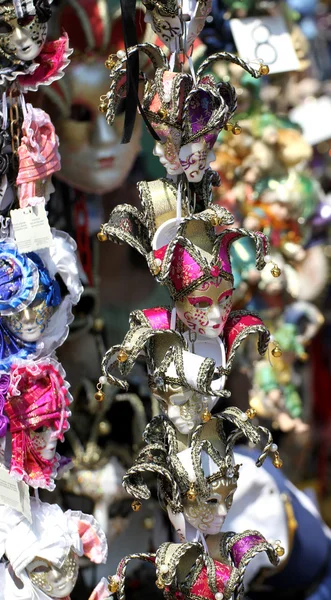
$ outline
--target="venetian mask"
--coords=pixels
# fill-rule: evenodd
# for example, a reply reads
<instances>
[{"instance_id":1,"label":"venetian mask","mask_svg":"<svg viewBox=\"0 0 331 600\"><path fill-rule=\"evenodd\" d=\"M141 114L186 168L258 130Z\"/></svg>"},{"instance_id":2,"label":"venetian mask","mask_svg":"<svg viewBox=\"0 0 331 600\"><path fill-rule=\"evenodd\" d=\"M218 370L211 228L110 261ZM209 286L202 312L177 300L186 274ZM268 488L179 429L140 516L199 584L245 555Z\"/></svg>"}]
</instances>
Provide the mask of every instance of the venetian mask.
<instances>
[{"instance_id":1,"label":"venetian mask","mask_svg":"<svg viewBox=\"0 0 331 600\"><path fill-rule=\"evenodd\" d=\"M121 140L124 121L124 113L117 116L112 126L108 125L105 116L98 111L99 97L108 89L109 77L103 61L98 59L91 62L71 63L66 72L66 83L71 99L70 116L58 118L54 112L53 118L60 141L60 152L62 160L62 166L58 177L77 189L94 193L103 194L119 188L127 177L140 150L141 125L137 118L130 144L121 144Z\"/></svg>"},{"instance_id":2,"label":"venetian mask","mask_svg":"<svg viewBox=\"0 0 331 600\"><path fill-rule=\"evenodd\" d=\"M55 310L53 306L48 306L46 300L44 299L37 298L25 309L15 314L4 318L8 328L20 339L27 342L34 342L38 341L45 330Z\"/></svg>"},{"instance_id":3,"label":"venetian mask","mask_svg":"<svg viewBox=\"0 0 331 600\"><path fill-rule=\"evenodd\" d=\"M182 33L182 28L179 16L164 16L155 8L152 10L147 10L145 17L145 22L150 24L153 30L165 45L169 48L170 52L178 52L180 48L180 37Z\"/></svg>"},{"instance_id":4,"label":"venetian mask","mask_svg":"<svg viewBox=\"0 0 331 600\"><path fill-rule=\"evenodd\" d=\"M227 513L231 507L234 493L238 484L231 479L223 478L212 482L210 485L211 489L209 497L201 499L198 495L194 501L185 499L183 511L185 519L196 529L200 530L203 534L216 535L221 529Z\"/></svg>"},{"instance_id":5,"label":"venetian mask","mask_svg":"<svg viewBox=\"0 0 331 600\"><path fill-rule=\"evenodd\" d=\"M41 458L48 461L53 460L56 452L57 442L58 437L56 434L56 429L53 427L48 427L44 426L34 430L30 430L30 437L35 451L39 454Z\"/></svg>"},{"instance_id":6,"label":"venetian mask","mask_svg":"<svg viewBox=\"0 0 331 600\"><path fill-rule=\"evenodd\" d=\"M153 151L153 155L158 157L160 162L170 176L174 176L183 173L183 168L179 159L178 153L175 144L170 136L165 142L156 142Z\"/></svg>"},{"instance_id":7,"label":"venetian mask","mask_svg":"<svg viewBox=\"0 0 331 600\"><path fill-rule=\"evenodd\" d=\"M17 19L15 11L11 3L0 6L0 54L3 54L14 62L17 61L32 61L39 55L45 43L47 32L47 23L41 23L37 15L27 15L20 19Z\"/></svg>"},{"instance_id":8,"label":"venetian mask","mask_svg":"<svg viewBox=\"0 0 331 600\"><path fill-rule=\"evenodd\" d=\"M188 295L175 303L177 314L181 321L192 331L208 337L218 337L222 332L232 307L232 294L233 292L232 283L221 278L206 281Z\"/></svg>"},{"instance_id":9,"label":"venetian mask","mask_svg":"<svg viewBox=\"0 0 331 600\"><path fill-rule=\"evenodd\" d=\"M196 428L201 422L201 417L204 407L203 396L181 386L177 386L172 384L165 384L164 389L153 389L153 394L161 404L163 412L165 413L179 432L186 435ZM212 406L214 402L210 400Z\"/></svg>"},{"instance_id":10,"label":"venetian mask","mask_svg":"<svg viewBox=\"0 0 331 600\"><path fill-rule=\"evenodd\" d=\"M42 591L53 598L65 598L71 593L75 586L78 576L79 567L77 554L72 550L70 550L61 567L59 568L45 560L41 558L36 557L26 568L29 577L32 583Z\"/></svg>"},{"instance_id":11,"label":"venetian mask","mask_svg":"<svg viewBox=\"0 0 331 600\"><path fill-rule=\"evenodd\" d=\"M213 151L208 148L207 144L204 141L200 142L193 142L183 145L180 150L179 155L180 163L189 182L197 183L201 181L206 170L215 159L215 155Z\"/></svg>"}]
</instances>

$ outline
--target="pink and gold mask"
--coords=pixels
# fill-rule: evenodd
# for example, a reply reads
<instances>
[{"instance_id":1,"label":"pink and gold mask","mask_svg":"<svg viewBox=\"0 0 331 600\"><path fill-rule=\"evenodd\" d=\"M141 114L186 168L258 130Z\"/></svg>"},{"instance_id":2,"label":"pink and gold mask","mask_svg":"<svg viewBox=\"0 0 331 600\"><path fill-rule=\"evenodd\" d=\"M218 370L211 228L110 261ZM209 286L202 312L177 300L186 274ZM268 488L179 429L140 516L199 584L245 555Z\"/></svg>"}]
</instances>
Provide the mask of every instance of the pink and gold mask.
<instances>
[{"instance_id":1,"label":"pink and gold mask","mask_svg":"<svg viewBox=\"0 0 331 600\"><path fill-rule=\"evenodd\" d=\"M5 412L9 419L12 438L12 452L10 472L13 476L23 480L34 488L40 487L51 490L55 487L53 479L57 472L58 462L56 454L57 439L63 439L64 432L68 429L68 418L70 414L68 407L72 397L68 392L68 384L63 378L64 372L57 361L49 359L32 363L26 362L24 366L12 367L10 374L10 384L5 405Z\"/></svg>"},{"instance_id":2,"label":"pink and gold mask","mask_svg":"<svg viewBox=\"0 0 331 600\"><path fill-rule=\"evenodd\" d=\"M232 307L232 297L233 289L232 282L219 277L206 281L182 299L175 303L177 314L181 321L193 332L210 337L218 337L222 332Z\"/></svg>"}]
</instances>

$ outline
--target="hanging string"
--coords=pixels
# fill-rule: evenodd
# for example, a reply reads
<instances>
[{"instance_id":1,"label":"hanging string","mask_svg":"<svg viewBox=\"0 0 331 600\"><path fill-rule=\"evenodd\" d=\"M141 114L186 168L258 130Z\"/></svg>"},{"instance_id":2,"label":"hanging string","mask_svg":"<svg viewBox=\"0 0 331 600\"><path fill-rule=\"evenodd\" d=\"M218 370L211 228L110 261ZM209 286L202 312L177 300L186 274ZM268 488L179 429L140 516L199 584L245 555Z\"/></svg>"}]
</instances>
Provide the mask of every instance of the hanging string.
<instances>
[{"instance_id":1,"label":"hanging string","mask_svg":"<svg viewBox=\"0 0 331 600\"><path fill-rule=\"evenodd\" d=\"M182 217L182 180L180 180L178 184L177 195L176 213L176 217L177 221L180 221Z\"/></svg>"},{"instance_id":2,"label":"hanging string","mask_svg":"<svg viewBox=\"0 0 331 600\"><path fill-rule=\"evenodd\" d=\"M8 125L8 112L7 97L6 92L3 92L2 97L2 125L3 129L7 129Z\"/></svg>"}]
</instances>

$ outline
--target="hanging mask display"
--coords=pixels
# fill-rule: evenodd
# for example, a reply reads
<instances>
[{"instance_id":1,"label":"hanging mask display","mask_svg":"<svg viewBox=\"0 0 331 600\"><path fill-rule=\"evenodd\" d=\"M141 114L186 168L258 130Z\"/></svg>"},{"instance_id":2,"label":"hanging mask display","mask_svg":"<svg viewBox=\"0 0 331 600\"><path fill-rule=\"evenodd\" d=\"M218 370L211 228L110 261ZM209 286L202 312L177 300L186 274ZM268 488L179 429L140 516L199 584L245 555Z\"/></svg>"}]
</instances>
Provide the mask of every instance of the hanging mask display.
<instances>
[{"instance_id":1,"label":"hanging mask display","mask_svg":"<svg viewBox=\"0 0 331 600\"><path fill-rule=\"evenodd\" d=\"M64 511L57 505L44 503L31 499L32 524L28 522L20 513L8 507L1 506L0 516L7 526L1 530L1 550L3 558L1 576L3 586L0 594L0 598L10 597L14 599L25 598L35 598L39 600L47 600L57 598L68 599L77 581L79 566L79 557L85 556L92 562L98 564L107 560L107 545L106 538L100 527L94 518L79 511Z\"/></svg>"}]
</instances>

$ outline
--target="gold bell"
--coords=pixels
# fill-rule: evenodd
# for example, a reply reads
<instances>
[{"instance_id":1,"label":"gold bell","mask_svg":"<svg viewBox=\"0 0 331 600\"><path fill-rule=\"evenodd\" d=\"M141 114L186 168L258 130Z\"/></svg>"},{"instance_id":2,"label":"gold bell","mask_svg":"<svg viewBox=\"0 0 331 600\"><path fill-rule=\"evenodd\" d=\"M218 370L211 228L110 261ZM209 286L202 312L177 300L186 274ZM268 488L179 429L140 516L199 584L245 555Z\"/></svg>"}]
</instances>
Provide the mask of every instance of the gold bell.
<instances>
[{"instance_id":1,"label":"gold bell","mask_svg":"<svg viewBox=\"0 0 331 600\"><path fill-rule=\"evenodd\" d=\"M283 547L279 545L276 545L275 548L275 550L278 556L281 557L285 554L285 551Z\"/></svg>"},{"instance_id":2,"label":"gold bell","mask_svg":"<svg viewBox=\"0 0 331 600\"><path fill-rule=\"evenodd\" d=\"M187 492L187 499L192 502L196 500L196 494L194 486L193 482L192 484L191 482L189 490Z\"/></svg>"},{"instance_id":3,"label":"gold bell","mask_svg":"<svg viewBox=\"0 0 331 600\"><path fill-rule=\"evenodd\" d=\"M112 69L116 64L118 59L116 55L109 55L105 62L105 67L108 69Z\"/></svg>"},{"instance_id":4,"label":"gold bell","mask_svg":"<svg viewBox=\"0 0 331 600\"><path fill-rule=\"evenodd\" d=\"M161 119L165 119L167 117L168 113L167 109L166 109L163 107L162 107L158 110L157 114Z\"/></svg>"},{"instance_id":5,"label":"gold bell","mask_svg":"<svg viewBox=\"0 0 331 600\"><path fill-rule=\"evenodd\" d=\"M102 113L106 113L107 112L108 104L107 102L101 102L98 107L100 112Z\"/></svg>"},{"instance_id":6,"label":"gold bell","mask_svg":"<svg viewBox=\"0 0 331 600\"><path fill-rule=\"evenodd\" d=\"M242 132L242 128L237 123L233 126L232 131L232 132L234 135L238 135Z\"/></svg>"},{"instance_id":7,"label":"gold bell","mask_svg":"<svg viewBox=\"0 0 331 600\"><path fill-rule=\"evenodd\" d=\"M163 589L165 588L165 584L162 578L160 577L159 576L155 583L158 589Z\"/></svg>"},{"instance_id":8,"label":"gold bell","mask_svg":"<svg viewBox=\"0 0 331 600\"><path fill-rule=\"evenodd\" d=\"M232 131L233 129L233 125L229 122L227 122L224 127L225 130L228 131Z\"/></svg>"},{"instance_id":9,"label":"gold bell","mask_svg":"<svg viewBox=\"0 0 331 600\"><path fill-rule=\"evenodd\" d=\"M274 455L273 461L273 465L278 469L280 469L282 467L283 463L282 459L280 457L278 452L275 452Z\"/></svg>"},{"instance_id":10,"label":"gold bell","mask_svg":"<svg viewBox=\"0 0 331 600\"><path fill-rule=\"evenodd\" d=\"M219 218L215 215L211 217L210 221L211 225L215 227L219 225Z\"/></svg>"},{"instance_id":11,"label":"gold bell","mask_svg":"<svg viewBox=\"0 0 331 600\"><path fill-rule=\"evenodd\" d=\"M158 265L156 265L154 264L152 268L152 272L154 275L158 275L160 273L161 269L162 268Z\"/></svg>"},{"instance_id":12,"label":"gold bell","mask_svg":"<svg viewBox=\"0 0 331 600\"><path fill-rule=\"evenodd\" d=\"M142 506L142 503L138 500L134 500L131 505L132 510L135 512L141 511L140 510Z\"/></svg>"},{"instance_id":13,"label":"gold bell","mask_svg":"<svg viewBox=\"0 0 331 600\"><path fill-rule=\"evenodd\" d=\"M256 416L257 412L255 409L250 407L250 408L246 410L246 415L247 415L249 419L253 419Z\"/></svg>"},{"instance_id":14,"label":"gold bell","mask_svg":"<svg viewBox=\"0 0 331 600\"><path fill-rule=\"evenodd\" d=\"M97 233L97 239L101 242L103 242L107 240L107 235L102 231L101 231Z\"/></svg>"},{"instance_id":15,"label":"gold bell","mask_svg":"<svg viewBox=\"0 0 331 600\"><path fill-rule=\"evenodd\" d=\"M97 402L101 402L103 401L105 396L104 393L100 390L99 390L94 394L94 398L95 398Z\"/></svg>"},{"instance_id":16,"label":"gold bell","mask_svg":"<svg viewBox=\"0 0 331 600\"><path fill-rule=\"evenodd\" d=\"M211 414L207 407L205 408L201 416L201 419L203 423L207 423L211 418Z\"/></svg>"},{"instance_id":17,"label":"gold bell","mask_svg":"<svg viewBox=\"0 0 331 600\"><path fill-rule=\"evenodd\" d=\"M281 274L281 270L278 266L278 265L275 264L271 270L271 275L272 273L273 277L278 278Z\"/></svg>"},{"instance_id":18,"label":"gold bell","mask_svg":"<svg viewBox=\"0 0 331 600\"><path fill-rule=\"evenodd\" d=\"M117 576L110 576L109 579L108 590L112 593L114 593L118 591L119 586L119 582Z\"/></svg>"},{"instance_id":19,"label":"gold bell","mask_svg":"<svg viewBox=\"0 0 331 600\"><path fill-rule=\"evenodd\" d=\"M265 64L261 64L259 68L259 74L262 75L268 75L270 71L269 66Z\"/></svg>"},{"instance_id":20,"label":"gold bell","mask_svg":"<svg viewBox=\"0 0 331 600\"><path fill-rule=\"evenodd\" d=\"M282 352L280 347L277 344L272 350L271 352L273 356L273 357L277 358L281 356L282 356Z\"/></svg>"},{"instance_id":21,"label":"gold bell","mask_svg":"<svg viewBox=\"0 0 331 600\"><path fill-rule=\"evenodd\" d=\"M127 361L128 357L128 354L122 349L121 349L118 354L117 359L118 357L118 361L122 363Z\"/></svg>"}]
</instances>

